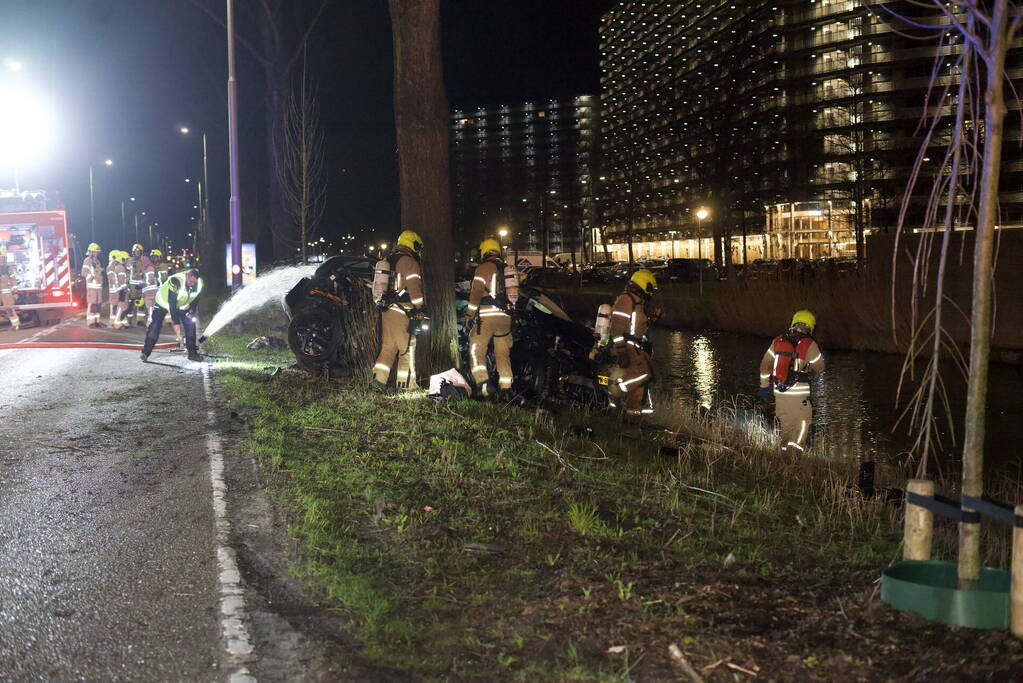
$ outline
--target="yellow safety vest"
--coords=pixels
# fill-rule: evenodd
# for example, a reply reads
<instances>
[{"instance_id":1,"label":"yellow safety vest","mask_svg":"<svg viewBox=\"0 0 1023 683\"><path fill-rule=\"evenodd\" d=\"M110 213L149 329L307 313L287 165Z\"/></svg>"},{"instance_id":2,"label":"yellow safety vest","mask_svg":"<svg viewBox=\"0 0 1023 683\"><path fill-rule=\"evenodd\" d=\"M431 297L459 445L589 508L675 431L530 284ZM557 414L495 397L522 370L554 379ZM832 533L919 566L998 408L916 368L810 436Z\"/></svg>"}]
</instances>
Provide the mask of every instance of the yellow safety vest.
<instances>
[{"instance_id":1,"label":"yellow safety vest","mask_svg":"<svg viewBox=\"0 0 1023 683\"><path fill-rule=\"evenodd\" d=\"M192 290L186 287L187 272L180 272L169 277L158 290L155 299L155 304L166 310L170 310L169 297L170 292L174 291L177 296L177 309L186 310L199 296L203 287L203 282L201 276L197 281L196 285Z\"/></svg>"}]
</instances>

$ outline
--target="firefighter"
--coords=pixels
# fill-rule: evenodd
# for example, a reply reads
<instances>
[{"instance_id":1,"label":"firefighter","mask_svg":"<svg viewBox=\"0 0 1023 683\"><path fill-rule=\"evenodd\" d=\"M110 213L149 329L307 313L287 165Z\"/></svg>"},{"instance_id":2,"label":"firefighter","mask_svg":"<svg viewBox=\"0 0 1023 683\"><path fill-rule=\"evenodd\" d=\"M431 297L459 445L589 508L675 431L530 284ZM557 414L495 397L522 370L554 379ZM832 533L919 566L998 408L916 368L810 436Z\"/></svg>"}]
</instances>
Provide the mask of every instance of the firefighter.
<instances>
[{"instance_id":1,"label":"firefighter","mask_svg":"<svg viewBox=\"0 0 1023 683\"><path fill-rule=\"evenodd\" d=\"M203 288L203 282L197 269L191 269L173 275L160 287L155 296L152 320L148 327L141 357L142 362L147 361L159 337L165 317L169 313L174 324L183 326L185 331L185 341L189 360L199 362L203 360L198 352L196 336L196 325L198 300Z\"/></svg>"},{"instance_id":2,"label":"firefighter","mask_svg":"<svg viewBox=\"0 0 1023 683\"><path fill-rule=\"evenodd\" d=\"M764 398L774 394L776 416L780 426L782 452L794 451L802 452L812 424L812 406L810 386L810 373L824 371L825 363L822 353L812 335L816 325L815 315L807 310L799 310L793 315L788 332L775 338L763 356L760 367L760 388L758 394Z\"/></svg>"},{"instance_id":3,"label":"firefighter","mask_svg":"<svg viewBox=\"0 0 1023 683\"><path fill-rule=\"evenodd\" d=\"M104 287L103 280L103 269L100 257L101 247L96 243L90 243L87 249L87 255L83 262L81 274L86 283L87 321L87 326L91 328L100 328L105 326L100 322L103 299L102 291Z\"/></svg>"},{"instance_id":4,"label":"firefighter","mask_svg":"<svg viewBox=\"0 0 1023 683\"><path fill-rule=\"evenodd\" d=\"M610 390L613 407L618 407L618 399L624 396L624 407L627 418L637 418L654 412L648 384L653 380L653 370L649 352L645 345L644 337L651 319L656 317L650 303L657 286L656 279L650 270L642 269L634 273L622 293L615 301L612 309L610 323L611 352L617 367L612 369Z\"/></svg>"},{"instance_id":5,"label":"firefighter","mask_svg":"<svg viewBox=\"0 0 1023 683\"><path fill-rule=\"evenodd\" d=\"M370 382L370 389L385 391L393 365L396 361L396 387L400 390L412 390L418 388L415 369L416 334L421 328L425 303L420 260L423 244L418 234L410 229L400 233L395 249L387 257L376 264L373 286L373 293L377 308L381 313L381 347Z\"/></svg>"},{"instance_id":6,"label":"firefighter","mask_svg":"<svg viewBox=\"0 0 1023 683\"><path fill-rule=\"evenodd\" d=\"M17 279L12 267L0 261L0 316L5 317L10 323L12 329L16 331L20 328L20 319L18 314L15 309L15 296L17 289Z\"/></svg>"},{"instance_id":7,"label":"firefighter","mask_svg":"<svg viewBox=\"0 0 1023 683\"><path fill-rule=\"evenodd\" d=\"M147 319L146 324L151 324L153 316L153 308L155 301L155 297L160 285L156 266L150 258L145 258L143 265L143 270L142 297L143 305L147 312Z\"/></svg>"},{"instance_id":8,"label":"firefighter","mask_svg":"<svg viewBox=\"0 0 1023 683\"><path fill-rule=\"evenodd\" d=\"M507 268L503 261L501 246L497 240L490 238L480 243L480 254L481 262L474 272L464 326L469 332L469 359L477 397L485 399L498 397L512 388L514 379L510 355L513 344L511 315L518 297L518 284L517 271ZM491 342L498 376L497 391L490 385L487 357Z\"/></svg>"},{"instance_id":9,"label":"firefighter","mask_svg":"<svg viewBox=\"0 0 1023 683\"><path fill-rule=\"evenodd\" d=\"M149 260L144 253L144 247L137 243L133 245L131 255L127 262L127 268L129 281L128 294L129 303L128 310L133 322L138 326L147 325L142 316L143 301L144 297L145 273Z\"/></svg>"},{"instance_id":10,"label":"firefighter","mask_svg":"<svg viewBox=\"0 0 1023 683\"><path fill-rule=\"evenodd\" d=\"M171 265L164 258L163 252L158 249L153 249L150 254L150 259L154 265L156 277L156 291L169 279ZM183 348L183 341L180 324L173 324L173 327L178 345ZM150 309L149 322L151 325L152 319L152 308L155 301L155 291L153 292L154 302L147 301L147 305Z\"/></svg>"},{"instance_id":11,"label":"firefighter","mask_svg":"<svg viewBox=\"0 0 1023 683\"><path fill-rule=\"evenodd\" d=\"M128 305L128 274L125 265L128 257L127 253L120 250L112 250L109 254L109 262L106 270L107 275L110 311L110 326L115 329L129 326L124 318Z\"/></svg>"}]
</instances>

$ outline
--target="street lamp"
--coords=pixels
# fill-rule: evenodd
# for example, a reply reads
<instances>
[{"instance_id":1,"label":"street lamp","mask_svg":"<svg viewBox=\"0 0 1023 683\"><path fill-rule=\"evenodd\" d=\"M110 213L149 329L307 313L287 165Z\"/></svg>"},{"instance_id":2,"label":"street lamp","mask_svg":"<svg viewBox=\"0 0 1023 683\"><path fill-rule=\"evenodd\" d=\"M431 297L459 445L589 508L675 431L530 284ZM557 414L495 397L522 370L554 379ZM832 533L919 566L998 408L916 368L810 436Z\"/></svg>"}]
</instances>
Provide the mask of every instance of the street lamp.
<instances>
[{"instance_id":1,"label":"street lamp","mask_svg":"<svg viewBox=\"0 0 1023 683\"><path fill-rule=\"evenodd\" d=\"M698 254L700 259L701 259L697 266L699 275L699 285L700 295L702 298L703 292L703 274L702 251L702 221L709 216L709 212L705 207L701 207L697 210L696 214L698 221Z\"/></svg>"},{"instance_id":2,"label":"street lamp","mask_svg":"<svg viewBox=\"0 0 1023 683\"><path fill-rule=\"evenodd\" d=\"M388 246L387 243L381 243L380 245L380 249L382 250L386 250Z\"/></svg>"},{"instance_id":3,"label":"street lamp","mask_svg":"<svg viewBox=\"0 0 1023 683\"><path fill-rule=\"evenodd\" d=\"M90 163L89 170L90 211L91 242L95 242L96 238L95 233L94 196L94 167ZM107 157L103 162L105 166L109 167L113 165L113 160Z\"/></svg>"},{"instance_id":4,"label":"street lamp","mask_svg":"<svg viewBox=\"0 0 1023 683\"><path fill-rule=\"evenodd\" d=\"M202 152L203 178L199 193L199 207L202 226L206 226L209 222L208 209L208 192L209 186L208 175L207 152L207 140L206 131L201 132L202 140ZM192 131L186 126L181 126L178 131L183 135L188 135Z\"/></svg>"},{"instance_id":5,"label":"street lamp","mask_svg":"<svg viewBox=\"0 0 1023 683\"><path fill-rule=\"evenodd\" d=\"M499 236L503 239L504 238L509 234L509 232L507 228L502 226L498 231Z\"/></svg>"}]
</instances>

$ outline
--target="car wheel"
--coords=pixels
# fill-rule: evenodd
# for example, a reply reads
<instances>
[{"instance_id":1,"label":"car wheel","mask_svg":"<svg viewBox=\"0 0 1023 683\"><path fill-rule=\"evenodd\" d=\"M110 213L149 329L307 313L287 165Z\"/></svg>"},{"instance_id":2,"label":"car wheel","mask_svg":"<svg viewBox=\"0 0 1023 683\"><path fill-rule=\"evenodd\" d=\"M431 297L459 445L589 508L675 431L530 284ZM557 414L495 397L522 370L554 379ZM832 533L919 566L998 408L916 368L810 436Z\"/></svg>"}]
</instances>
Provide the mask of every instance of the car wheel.
<instances>
[{"instance_id":1,"label":"car wheel","mask_svg":"<svg viewBox=\"0 0 1023 683\"><path fill-rule=\"evenodd\" d=\"M333 365L339 351L341 334L340 321L336 311L330 306L314 303L301 306L294 314L288 328L288 339L289 345L299 364L302 368L316 373L321 372L324 365Z\"/></svg>"}]
</instances>

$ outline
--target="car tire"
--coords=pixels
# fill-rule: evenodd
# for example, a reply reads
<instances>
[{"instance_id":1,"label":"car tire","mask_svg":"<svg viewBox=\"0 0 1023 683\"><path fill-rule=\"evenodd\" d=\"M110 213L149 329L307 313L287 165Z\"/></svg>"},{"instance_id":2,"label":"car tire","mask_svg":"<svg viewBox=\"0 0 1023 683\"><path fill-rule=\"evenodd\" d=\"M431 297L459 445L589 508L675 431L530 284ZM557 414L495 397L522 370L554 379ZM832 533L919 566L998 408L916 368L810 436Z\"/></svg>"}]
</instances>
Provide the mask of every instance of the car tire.
<instances>
[{"instance_id":1,"label":"car tire","mask_svg":"<svg viewBox=\"0 0 1023 683\"><path fill-rule=\"evenodd\" d=\"M322 373L324 367L333 368L336 364L341 344L341 323L337 312L332 305L313 301L303 302L293 314L292 319L288 327L288 344L300 367L308 371L318 374Z\"/></svg>"}]
</instances>

